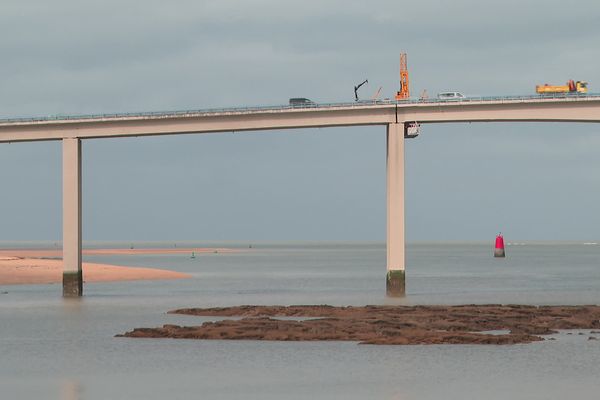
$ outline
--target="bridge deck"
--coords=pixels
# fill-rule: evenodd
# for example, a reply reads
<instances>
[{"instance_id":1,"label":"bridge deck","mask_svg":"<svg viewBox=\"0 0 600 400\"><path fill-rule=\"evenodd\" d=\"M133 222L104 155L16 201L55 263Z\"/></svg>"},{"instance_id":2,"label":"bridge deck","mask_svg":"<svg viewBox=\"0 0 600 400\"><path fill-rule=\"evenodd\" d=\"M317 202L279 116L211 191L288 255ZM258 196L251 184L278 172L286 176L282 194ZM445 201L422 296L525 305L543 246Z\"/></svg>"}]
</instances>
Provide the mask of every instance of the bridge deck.
<instances>
[{"instance_id":1,"label":"bridge deck","mask_svg":"<svg viewBox=\"0 0 600 400\"><path fill-rule=\"evenodd\" d=\"M118 120L151 119L197 116L238 115L242 114L266 112L281 112L293 110L305 110L352 109L368 107L385 107L396 106L401 108L419 106L427 107L436 106L487 104L544 103L552 102L595 101L600 100L600 93L592 93L588 94L560 94L538 95L498 96L487 96L467 97L460 99L439 99L435 98L423 99L409 99L400 101L390 100L369 100L354 102L328 103L316 103L308 105L282 105L237 107L187 110L117 113L70 115L61 114L44 116L0 118L0 127L45 122L72 122Z\"/></svg>"},{"instance_id":2,"label":"bridge deck","mask_svg":"<svg viewBox=\"0 0 600 400\"><path fill-rule=\"evenodd\" d=\"M473 97L443 100L435 99L410 99L403 101L380 100L345 103L311 104L295 106L286 105L198 110L82 115L57 115L41 117L14 118L0 119L0 142L12 142L50 140L61 140L67 138L93 138L225 132L234 132L281 129L370 125L384 125L407 122L434 123L456 122L531 121L558 122L562 121L585 122L600 122L600 94L564 94L550 95L487 97Z\"/></svg>"}]
</instances>

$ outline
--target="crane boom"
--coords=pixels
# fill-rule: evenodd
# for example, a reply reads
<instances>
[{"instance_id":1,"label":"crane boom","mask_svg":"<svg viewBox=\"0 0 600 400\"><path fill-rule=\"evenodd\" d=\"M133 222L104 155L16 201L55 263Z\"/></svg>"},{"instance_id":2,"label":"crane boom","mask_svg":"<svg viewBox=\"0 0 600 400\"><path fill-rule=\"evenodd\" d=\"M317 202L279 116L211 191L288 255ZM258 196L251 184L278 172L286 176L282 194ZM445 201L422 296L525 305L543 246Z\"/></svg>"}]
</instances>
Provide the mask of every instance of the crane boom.
<instances>
[{"instance_id":1,"label":"crane boom","mask_svg":"<svg viewBox=\"0 0 600 400\"><path fill-rule=\"evenodd\" d=\"M355 100L356 101L358 101L359 100L358 95L358 89L366 83L368 83L368 81L366 78L364 81L356 86L354 86Z\"/></svg>"}]
</instances>

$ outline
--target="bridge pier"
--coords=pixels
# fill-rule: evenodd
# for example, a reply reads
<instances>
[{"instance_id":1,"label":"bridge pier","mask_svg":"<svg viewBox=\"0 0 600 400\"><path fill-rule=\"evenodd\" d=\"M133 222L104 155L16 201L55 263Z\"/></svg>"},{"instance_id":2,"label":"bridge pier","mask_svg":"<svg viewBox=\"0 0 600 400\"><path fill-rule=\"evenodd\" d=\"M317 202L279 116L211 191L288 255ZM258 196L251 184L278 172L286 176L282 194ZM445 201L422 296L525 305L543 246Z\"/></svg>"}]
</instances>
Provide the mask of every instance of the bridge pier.
<instances>
[{"instance_id":1,"label":"bridge pier","mask_svg":"<svg viewBox=\"0 0 600 400\"><path fill-rule=\"evenodd\" d=\"M82 258L82 235L81 208L82 204L81 197L81 140L78 138L62 138L63 146L63 265L63 297L82 297L83 289Z\"/></svg>"},{"instance_id":2,"label":"bridge pier","mask_svg":"<svg viewBox=\"0 0 600 400\"><path fill-rule=\"evenodd\" d=\"M401 297L405 295L405 218L404 195L404 123L393 123L387 125L387 231L387 262L386 295L393 297Z\"/></svg>"}]
</instances>

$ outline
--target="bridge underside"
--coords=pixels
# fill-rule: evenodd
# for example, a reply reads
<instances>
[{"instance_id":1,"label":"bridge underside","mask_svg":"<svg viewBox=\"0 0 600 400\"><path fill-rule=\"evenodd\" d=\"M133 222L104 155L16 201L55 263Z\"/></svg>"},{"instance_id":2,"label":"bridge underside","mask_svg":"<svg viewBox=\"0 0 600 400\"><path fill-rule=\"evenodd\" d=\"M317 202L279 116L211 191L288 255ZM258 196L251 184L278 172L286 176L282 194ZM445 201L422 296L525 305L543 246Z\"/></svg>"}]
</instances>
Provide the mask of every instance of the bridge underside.
<instances>
[{"instance_id":1,"label":"bridge underside","mask_svg":"<svg viewBox=\"0 0 600 400\"><path fill-rule=\"evenodd\" d=\"M386 292L388 296L405 296L405 243L404 200L404 153L405 129L404 124L388 124L387 129L387 164L387 261ZM81 142L80 138L64 138L63 143L63 272L63 297L79 297L83 295L82 249L82 199L81 195L82 175L81 171L82 163Z\"/></svg>"}]
</instances>

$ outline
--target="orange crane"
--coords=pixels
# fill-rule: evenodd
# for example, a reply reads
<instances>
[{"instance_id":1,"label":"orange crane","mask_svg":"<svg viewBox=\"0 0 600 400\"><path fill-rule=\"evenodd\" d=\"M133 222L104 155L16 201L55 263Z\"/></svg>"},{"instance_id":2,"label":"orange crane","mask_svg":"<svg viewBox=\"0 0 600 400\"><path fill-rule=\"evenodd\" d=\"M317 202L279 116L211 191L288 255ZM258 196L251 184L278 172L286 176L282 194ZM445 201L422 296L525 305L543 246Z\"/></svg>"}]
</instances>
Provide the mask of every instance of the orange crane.
<instances>
[{"instance_id":1,"label":"orange crane","mask_svg":"<svg viewBox=\"0 0 600 400\"><path fill-rule=\"evenodd\" d=\"M407 64L407 60L406 53L400 53L400 91L397 92L395 98L397 100L401 100L408 99L410 95L409 92L409 82Z\"/></svg>"}]
</instances>

